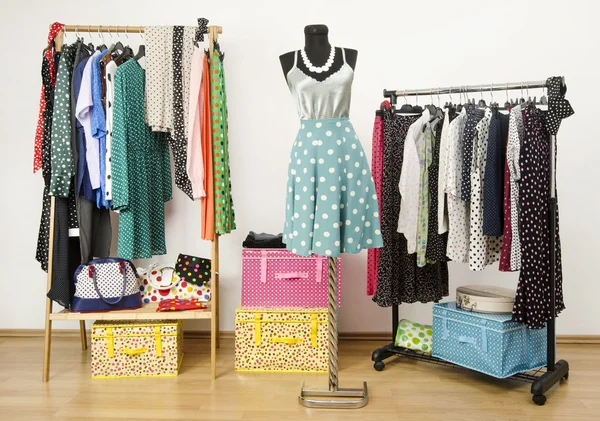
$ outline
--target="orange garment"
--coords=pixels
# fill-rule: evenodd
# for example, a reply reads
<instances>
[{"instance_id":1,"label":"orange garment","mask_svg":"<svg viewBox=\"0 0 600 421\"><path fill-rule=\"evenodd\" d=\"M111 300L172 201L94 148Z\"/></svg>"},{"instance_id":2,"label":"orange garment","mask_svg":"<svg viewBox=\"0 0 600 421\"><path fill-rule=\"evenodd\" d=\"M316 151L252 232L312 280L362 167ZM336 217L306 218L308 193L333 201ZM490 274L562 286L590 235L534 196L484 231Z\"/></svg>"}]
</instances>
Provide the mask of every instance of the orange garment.
<instances>
[{"instance_id":1,"label":"orange garment","mask_svg":"<svg viewBox=\"0 0 600 421\"><path fill-rule=\"evenodd\" d=\"M210 74L207 55L204 55L203 64L203 72L201 86L201 107L202 111L201 136L202 153L204 164L204 189L206 196L201 199L201 208L202 228L201 239L213 241L215 233L214 194L213 168L212 151L211 121L210 80Z\"/></svg>"}]
</instances>

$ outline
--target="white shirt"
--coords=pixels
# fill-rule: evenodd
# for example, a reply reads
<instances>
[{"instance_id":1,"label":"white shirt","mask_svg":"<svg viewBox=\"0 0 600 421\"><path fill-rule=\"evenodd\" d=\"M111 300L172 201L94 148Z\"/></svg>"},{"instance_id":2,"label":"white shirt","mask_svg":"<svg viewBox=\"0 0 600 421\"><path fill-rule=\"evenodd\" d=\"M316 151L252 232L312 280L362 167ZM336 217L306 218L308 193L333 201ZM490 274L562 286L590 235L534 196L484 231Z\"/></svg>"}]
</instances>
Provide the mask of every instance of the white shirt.
<instances>
[{"instance_id":1,"label":"white shirt","mask_svg":"<svg viewBox=\"0 0 600 421\"><path fill-rule=\"evenodd\" d=\"M92 88L91 84L92 68L92 63L94 58L102 53L97 50L88 60L83 71L80 90L77 100L76 109L76 117L83 127L86 139L86 160L92 189L100 189L99 147L98 139L93 137L91 126L93 101L92 100Z\"/></svg>"},{"instance_id":2,"label":"white shirt","mask_svg":"<svg viewBox=\"0 0 600 421\"><path fill-rule=\"evenodd\" d=\"M463 134L467 118L466 111L464 107L460 114L449 124L448 139L447 162L445 170L445 189L447 196L449 224L449 230L447 250L447 257L454 261L465 263L468 261L470 226L469 228L469 202L462 201L460 197L461 193L461 182L463 162Z\"/></svg>"},{"instance_id":3,"label":"white shirt","mask_svg":"<svg viewBox=\"0 0 600 421\"><path fill-rule=\"evenodd\" d=\"M477 125L475 135L473 141L473 153L471 169L470 224L469 259L469 269L475 271L481 271L488 265L493 263L499 260L502 247L502 238L493 236L484 236L483 231L483 193L485 168L487 160L487 155L489 132L492 113L491 109L487 108L484 116Z\"/></svg>"},{"instance_id":4,"label":"white shirt","mask_svg":"<svg viewBox=\"0 0 600 421\"><path fill-rule=\"evenodd\" d=\"M445 188L445 174L447 162L448 143L449 123L449 112L445 112L444 120L440 142L439 155L438 188L438 234L444 234L448 229L448 219L445 210L446 197Z\"/></svg>"},{"instance_id":5,"label":"white shirt","mask_svg":"<svg viewBox=\"0 0 600 421\"><path fill-rule=\"evenodd\" d=\"M115 75L117 70L117 66L115 62L111 60L106 66L105 70L106 78L106 140L106 176L105 180L106 198L108 200L112 200L112 150L113 124Z\"/></svg>"},{"instance_id":6,"label":"white shirt","mask_svg":"<svg viewBox=\"0 0 600 421\"><path fill-rule=\"evenodd\" d=\"M404 234L407 240L407 249L409 255L416 252L420 180L420 164L418 150L422 145L424 137L423 127L430 119L430 113L426 108L421 117L410 126L408 130L405 142L402 167L399 185L401 200L401 205L397 232Z\"/></svg>"}]
</instances>

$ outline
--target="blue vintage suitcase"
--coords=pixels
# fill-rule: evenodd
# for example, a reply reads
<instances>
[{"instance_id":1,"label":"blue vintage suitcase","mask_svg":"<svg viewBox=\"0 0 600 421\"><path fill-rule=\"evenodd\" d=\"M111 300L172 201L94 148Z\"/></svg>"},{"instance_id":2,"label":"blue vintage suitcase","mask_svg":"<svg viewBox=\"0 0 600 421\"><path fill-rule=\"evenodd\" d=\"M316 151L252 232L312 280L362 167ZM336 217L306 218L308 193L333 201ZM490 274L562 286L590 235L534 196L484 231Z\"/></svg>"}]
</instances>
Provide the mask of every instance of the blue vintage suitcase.
<instances>
[{"instance_id":1,"label":"blue vintage suitcase","mask_svg":"<svg viewBox=\"0 0 600 421\"><path fill-rule=\"evenodd\" d=\"M488 314L471 312L457 308L455 302L434 304L433 313L433 356L499 378L505 378L517 373L538 368L546 365L546 329L529 330L525 325L511 321L511 314Z\"/></svg>"}]
</instances>

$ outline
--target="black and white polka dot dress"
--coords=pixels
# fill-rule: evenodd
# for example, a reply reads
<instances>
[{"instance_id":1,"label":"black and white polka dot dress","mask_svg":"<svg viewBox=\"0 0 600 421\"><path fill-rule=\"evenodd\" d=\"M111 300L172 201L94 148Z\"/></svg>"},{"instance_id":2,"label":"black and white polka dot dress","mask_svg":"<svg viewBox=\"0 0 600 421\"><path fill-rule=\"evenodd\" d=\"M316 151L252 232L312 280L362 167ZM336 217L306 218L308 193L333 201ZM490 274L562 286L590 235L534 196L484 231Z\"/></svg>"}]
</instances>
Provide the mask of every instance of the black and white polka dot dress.
<instances>
[{"instance_id":1,"label":"black and white polka dot dress","mask_svg":"<svg viewBox=\"0 0 600 421\"><path fill-rule=\"evenodd\" d=\"M464 130L463 139L463 161L461 183L461 192L460 196L461 200L468 202L470 201L471 189L471 175L473 151L473 144L476 133L476 127L479 122L484 116L484 111L477 108L467 108L467 118Z\"/></svg>"},{"instance_id":2,"label":"black and white polka dot dress","mask_svg":"<svg viewBox=\"0 0 600 421\"><path fill-rule=\"evenodd\" d=\"M435 142L433 150L433 157L431 165L428 167L429 187L429 194L430 198L429 205L428 232L428 239L426 253L426 260L429 262L447 262L446 253L448 233L438 234L438 191L439 185L438 181L439 171L439 162L441 141L441 137L445 119L443 119L435 126Z\"/></svg>"},{"instance_id":3,"label":"black and white polka dot dress","mask_svg":"<svg viewBox=\"0 0 600 421\"><path fill-rule=\"evenodd\" d=\"M405 237L397 231L401 200L399 190L399 182L402 166L404 151L404 143L408 129L420 116L414 116L396 115L388 109L384 114L384 144L383 175L381 209L382 213L381 222L381 228L384 245L381 249L378 273L379 277L376 292L372 300L380 306L387 307L404 303L440 301L448 292L448 268L446 261L435 264L427 264L423 267L417 267L415 253L408 255L407 242Z\"/></svg>"},{"instance_id":4,"label":"black and white polka dot dress","mask_svg":"<svg viewBox=\"0 0 600 421\"><path fill-rule=\"evenodd\" d=\"M521 269L513 313L513 320L526 324L531 328L542 328L552 316L550 309L550 237L549 222L550 162L551 158L549 138L551 134L557 134L562 119L570 116L574 112L569 103L564 97L565 91L560 77L548 78L549 109L547 113L535 108L526 108L523 112L525 138L521 149L520 162L521 170L520 193L519 199L520 205L521 249L522 256ZM555 267L555 316L565 309L562 287L562 272L561 245L559 233L559 216L557 208L556 220L555 245L556 258Z\"/></svg>"},{"instance_id":5,"label":"black and white polka dot dress","mask_svg":"<svg viewBox=\"0 0 600 421\"><path fill-rule=\"evenodd\" d=\"M169 140L175 168L175 182L178 188L186 194L190 199L194 198L190 179L187 173L187 145L186 130L184 112L184 102L189 102L187 98L184 100L182 61L184 40L184 26L175 26L173 29L173 53L172 57L173 75L173 119L174 129Z\"/></svg>"}]
</instances>

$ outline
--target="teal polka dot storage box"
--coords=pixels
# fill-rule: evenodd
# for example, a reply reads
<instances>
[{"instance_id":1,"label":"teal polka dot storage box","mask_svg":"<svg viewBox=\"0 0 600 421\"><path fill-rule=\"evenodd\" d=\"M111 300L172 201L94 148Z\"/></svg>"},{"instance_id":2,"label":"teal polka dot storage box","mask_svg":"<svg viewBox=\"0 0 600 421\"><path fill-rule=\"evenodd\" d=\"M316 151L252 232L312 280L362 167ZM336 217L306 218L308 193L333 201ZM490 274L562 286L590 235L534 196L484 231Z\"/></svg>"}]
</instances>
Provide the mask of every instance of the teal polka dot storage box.
<instances>
[{"instance_id":1,"label":"teal polka dot storage box","mask_svg":"<svg viewBox=\"0 0 600 421\"><path fill-rule=\"evenodd\" d=\"M532 370L546 365L546 329L528 329L526 325L512 321L512 314L489 314L479 313L463 310L457 307L455 302L434 304L433 313L433 356L476 371L500 378L508 377L520 372Z\"/></svg>"}]
</instances>

